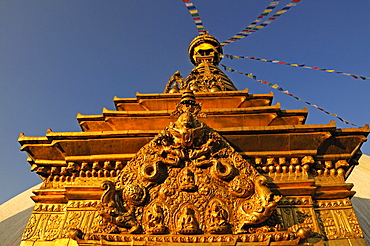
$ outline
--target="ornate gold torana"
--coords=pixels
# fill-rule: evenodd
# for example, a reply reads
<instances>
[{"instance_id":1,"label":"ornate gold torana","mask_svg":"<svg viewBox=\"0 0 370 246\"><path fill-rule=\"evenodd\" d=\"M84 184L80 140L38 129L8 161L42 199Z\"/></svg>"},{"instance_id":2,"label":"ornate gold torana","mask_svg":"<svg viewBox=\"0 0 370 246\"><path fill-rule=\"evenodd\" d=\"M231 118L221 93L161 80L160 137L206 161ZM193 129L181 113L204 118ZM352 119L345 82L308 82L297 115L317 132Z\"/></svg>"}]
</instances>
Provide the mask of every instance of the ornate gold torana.
<instances>
[{"instance_id":1,"label":"ornate gold torana","mask_svg":"<svg viewBox=\"0 0 370 246\"><path fill-rule=\"evenodd\" d=\"M345 182L361 155L360 148L370 131L368 127L348 129L337 129L334 121L324 125L304 125L308 109L294 110L281 110L279 104L271 106L272 94L249 94L247 90L238 91L230 80L217 66L221 58L222 50L217 40L211 35L201 35L192 41L189 48L190 61L196 66L184 81L178 71L171 77L163 94L138 94L136 99L114 98L116 110L112 111L104 109L103 115L77 116L83 132L59 133L48 131L45 137L27 137L22 134L19 139L23 150L28 153L31 167L43 180L43 186L34 192L35 207L22 238L22 245L228 245L365 245L362 232L349 199L353 196L352 185Z\"/></svg>"}]
</instances>

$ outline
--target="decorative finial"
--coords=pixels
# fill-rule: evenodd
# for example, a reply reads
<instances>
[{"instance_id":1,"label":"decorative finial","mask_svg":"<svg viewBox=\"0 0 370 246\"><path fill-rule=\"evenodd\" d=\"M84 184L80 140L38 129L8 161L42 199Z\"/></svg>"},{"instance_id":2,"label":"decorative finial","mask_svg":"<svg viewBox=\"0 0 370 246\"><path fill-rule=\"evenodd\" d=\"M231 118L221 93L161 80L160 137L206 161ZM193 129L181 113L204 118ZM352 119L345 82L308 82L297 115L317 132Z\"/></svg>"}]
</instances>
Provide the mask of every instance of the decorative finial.
<instances>
[{"instance_id":1,"label":"decorative finial","mask_svg":"<svg viewBox=\"0 0 370 246\"><path fill-rule=\"evenodd\" d=\"M192 90L185 90L182 95L181 102L176 105L176 109L170 114L174 116L179 116L184 113L188 112L192 114L195 118L200 117L206 117L205 113L200 113L201 109L202 109L201 104L202 103L197 103L196 100L194 93Z\"/></svg>"}]
</instances>

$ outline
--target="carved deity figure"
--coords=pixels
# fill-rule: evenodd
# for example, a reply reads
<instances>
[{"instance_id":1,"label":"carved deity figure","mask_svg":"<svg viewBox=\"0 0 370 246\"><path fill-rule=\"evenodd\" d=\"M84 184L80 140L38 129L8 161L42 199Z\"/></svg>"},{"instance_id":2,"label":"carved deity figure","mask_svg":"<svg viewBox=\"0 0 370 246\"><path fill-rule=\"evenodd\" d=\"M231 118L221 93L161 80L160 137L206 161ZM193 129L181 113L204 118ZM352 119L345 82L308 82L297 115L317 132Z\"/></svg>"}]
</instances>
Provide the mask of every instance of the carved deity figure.
<instances>
[{"instance_id":1,"label":"carved deity figure","mask_svg":"<svg viewBox=\"0 0 370 246\"><path fill-rule=\"evenodd\" d=\"M179 181L180 183L180 190L187 191L194 191L198 188L197 187L195 183L195 180L194 173L189 169L185 169L180 175Z\"/></svg>"},{"instance_id":2,"label":"carved deity figure","mask_svg":"<svg viewBox=\"0 0 370 246\"><path fill-rule=\"evenodd\" d=\"M162 207L157 204L154 204L148 213L148 223L147 221L148 227L148 233L153 234L161 234L165 233L166 229L166 228L164 225L164 213Z\"/></svg>"},{"instance_id":3,"label":"carved deity figure","mask_svg":"<svg viewBox=\"0 0 370 246\"><path fill-rule=\"evenodd\" d=\"M200 140L199 138L201 137L203 133L205 128L204 123L201 122L196 120L193 114L189 112L186 112L180 115L180 116L173 126L169 128L170 133L174 136L175 145L180 145L186 148L189 148L193 146L195 142L195 140Z\"/></svg>"},{"instance_id":4,"label":"carved deity figure","mask_svg":"<svg viewBox=\"0 0 370 246\"><path fill-rule=\"evenodd\" d=\"M195 213L195 212L192 208L188 207L184 207L186 208L183 208L182 212L179 218L177 228L177 232L181 234L193 234L197 233L199 229L199 225L196 218Z\"/></svg>"},{"instance_id":5,"label":"carved deity figure","mask_svg":"<svg viewBox=\"0 0 370 246\"><path fill-rule=\"evenodd\" d=\"M223 234L227 232L229 228L228 218L228 214L226 210L222 207L220 203L216 202L214 203L213 203L210 209L210 213L209 220L207 227L209 227L207 229L210 233L215 234Z\"/></svg>"}]
</instances>

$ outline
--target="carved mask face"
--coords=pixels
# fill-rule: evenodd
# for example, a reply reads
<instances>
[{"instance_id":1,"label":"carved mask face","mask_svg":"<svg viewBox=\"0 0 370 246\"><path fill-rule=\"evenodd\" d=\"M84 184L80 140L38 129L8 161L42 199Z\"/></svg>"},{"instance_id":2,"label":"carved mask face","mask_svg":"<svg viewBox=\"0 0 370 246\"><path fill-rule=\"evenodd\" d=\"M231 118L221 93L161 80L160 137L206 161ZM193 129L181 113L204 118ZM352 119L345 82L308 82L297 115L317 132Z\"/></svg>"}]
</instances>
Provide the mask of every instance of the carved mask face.
<instances>
[{"instance_id":1,"label":"carved mask face","mask_svg":"<svg viewBox=\"0 0 370 246\"><path fill-rule=\"evenodd\" d=\"M182 114L178 119L177 121L181 127L189 129L189 128L193 128L194 124L194 118L192 114L187 112L187 113Z\"/></svg>"},{"instance_id":2,"label":"carved mask face","mask_svg":"<svg viewBox=\"0 0 370 246\"><path fill-rule=\"evenodd\" d=\"M194 53L193 58L194 60L198 65L201 61L206 60L207 60L212 63L217 63L219 59L218 57L219 55L217 50L212 44L206 43L202 43L194 48Z\"/></svg>"}]
</instances>

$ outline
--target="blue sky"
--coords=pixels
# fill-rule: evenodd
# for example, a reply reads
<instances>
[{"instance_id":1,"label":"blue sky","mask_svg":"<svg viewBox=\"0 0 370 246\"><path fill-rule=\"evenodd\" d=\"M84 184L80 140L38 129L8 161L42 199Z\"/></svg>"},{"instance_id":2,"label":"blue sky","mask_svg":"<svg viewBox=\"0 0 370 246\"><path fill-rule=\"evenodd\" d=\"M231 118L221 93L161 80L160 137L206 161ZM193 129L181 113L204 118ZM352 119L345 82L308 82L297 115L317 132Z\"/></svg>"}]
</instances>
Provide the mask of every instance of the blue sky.
<instances>
[{"instance_id":1,"label":"blue sky","mask_svg":"<svg viewBox=\"0 0 370 246\"><path fill-rule=\"evenodd\" d=\"M41 181L36 174L30 172L26 153L19 151L18 136L22 131L27 136L44 136L49 127L56 132L81 131L77 123L76 114L93 115L101 114L103 107L114 110L113 97L135 97L135 93L155 93L162 92L169 77L179 69L185 78L192 68L187 56L187 49L190 42L197 34L194 22L181 0L144 1L80 0L51 1L47 0L2 0L0 4L0 148L0 204ZM224 54L252 56L320 67L358 75L370 76L369 17L370 4L369 0L302 0L299 4L265 28L240 41L224 46ZM251 72L259 78L279 85L293 94L349 121L360 126L370 122L370 80L356 80L348 76L249 60L232 60L224 59L222 63L241 72ZM268 6L270 0L229 1L221 0L194 0L206 29L221 42L229 38L247 26ZM283 109L301 109L307 105L244 76L237 74L227 73L239 89L249 88L250 93L259 94L274 92L274 103L280 102ZM350 127L335 118L309 106L308 124L326 124L335 119L338 128ZM364 143L362 151L370 155L370 143ZM277 11L290 1L282 0Z\"/></svg>"}]
</instances>

